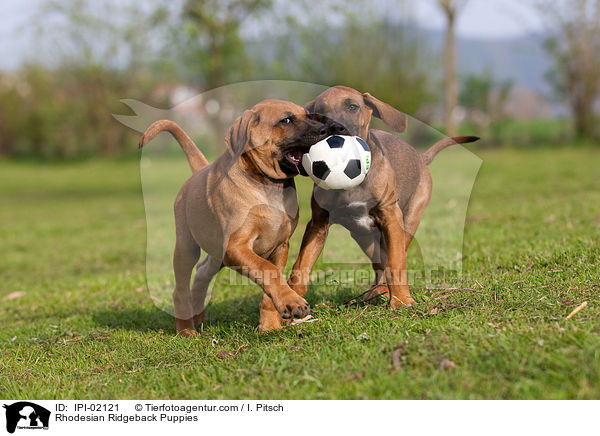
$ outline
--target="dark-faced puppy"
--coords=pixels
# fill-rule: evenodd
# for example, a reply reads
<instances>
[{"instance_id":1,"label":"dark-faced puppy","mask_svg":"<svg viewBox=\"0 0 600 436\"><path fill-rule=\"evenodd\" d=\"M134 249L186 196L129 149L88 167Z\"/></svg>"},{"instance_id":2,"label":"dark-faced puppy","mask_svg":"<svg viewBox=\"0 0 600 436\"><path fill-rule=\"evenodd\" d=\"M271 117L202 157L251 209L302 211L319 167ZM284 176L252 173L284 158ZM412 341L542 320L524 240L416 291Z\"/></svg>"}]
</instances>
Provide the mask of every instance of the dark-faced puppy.
<instances>
[{"instance_id":1,"label":"dark-faced puppy","mask_svg":"<svg viewBox=\"0 0 600 436\"><path fill-rule=\"evenodd\" d=\"M290 102L277 100L266 100L246 111L235 121L226 138L227 151L212 163L208 162L188 136L172 121L159 121L150 126L140 141L142 147L162 130L170 131L182 145L194 174L183 184L175 202L176 244L174 254L175 289L173 294L177 333L188 335L196 334L195 326L204 321L204 304L210 280L225 265L249 277L263 288L260 328L264 330L281 326L281 318L304 317L310 310L306 301L289 287L283 275L288 253L288 241L298 222L298 205L293 177L301 172L301 158L311 145L333 133L345 131L339 124L328 122L321 115L307 115L304 108ZM199 264L190 290L190 275L203 249L209 255Z\"/></svg>"},{"instance_id":2,"label":"dark-faced puppy","mask_svg":"<svg viewBox=\"0 0 600 436\"><path fill-rule=\"evenodd\" d=\"M290 283L293 289L301 296L305 295L310 272L324 245L329 226L334 223L341 224L349 230L352 236L370 259L376 274L375 287L367 298L382 292L389 292L391 307L395 308L416 304L409 292L406 262L406 251L416 232L422 215L431 197L432 185L431 176L427 166L439 151L452 144L476 141L477 137L461 137L447 138L435 144L423 155L396 136L383 131L369 129L372 116L378 117L395 130L402 133L406 128L407 116L367 93L361 93L345 86L336 86L325 91L305 106L308 112L321 114L342 124L350 133L366 139L371 147L372 159L371 168L362 184L350 191L327 191L315 185L311 201L312 217L306 228L298 258L293 268Z\"/></svg>"}]
</instances>

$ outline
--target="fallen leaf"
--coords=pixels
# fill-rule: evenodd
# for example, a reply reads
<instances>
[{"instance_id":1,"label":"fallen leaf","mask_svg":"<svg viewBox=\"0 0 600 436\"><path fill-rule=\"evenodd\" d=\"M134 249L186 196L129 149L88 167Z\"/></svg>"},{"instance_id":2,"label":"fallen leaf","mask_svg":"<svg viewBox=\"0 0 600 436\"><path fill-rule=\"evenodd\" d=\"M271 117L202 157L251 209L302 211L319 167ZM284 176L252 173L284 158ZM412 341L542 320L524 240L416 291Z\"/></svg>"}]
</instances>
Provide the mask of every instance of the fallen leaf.
<instances>
[{"instance_id":1,"label":"fallen leaf","mask_svg":"<svg viewBox=\"0 0 600 436\"><path fill-rule=\"evenodd\" d=\"M346 379L346 381L355 380L360 380L362 379L364 374L364 370L361 370L356 373L352 374L351 376Z\"/></svg>"},{"instance_id":2,"label":"fallen leaf","mask_svg":"<svg viewBox=\"0 0 600 436\"><path fill-rule=\"evenodd\" d=\"M436 307L432 309L429 313L431 315L436 315L438 313L439 309Z\"/></svg>"},{"instance_id":3,"label":"fallen leaf","mask_svg":"<svg viewBox=\"0 0 600 436\"><path fill-rule=\"evenodd\" d=\"M219 383L217 386L216 384L213 388L213 391L219 390L221 387L221 386Z\"/></svg>"},{"instance_id":4,"label":"fallen leaf","mask_svg":"<svg viewBox=\"0 0 600 436\"><path fill-rule=\"evenodd\" d=\"M19 298L25 295L26 295L26 293L22 291L15 291L5 296L2 300L3 301L7 301Z\"/></svg>"},{"instance_id":5,"label":"fallen leaf","mask_svg":"<svg viewBox=\"0 0 600 436\"><path fill-rule=\"evenodd\" d=\"M396 345L392 354L392 363L394 370L399 370L402 365L402 361L406 360L407 353L404 346L408 344L407 340L401 342Z\"/></svg>"},{"instance_id":6,"label":"fallen leaf","mask_svg":"<svg viewBox=\"0 0 600 436\"><path fill-rule=\"evenodd\" d=\"M446 358L444 358L440 363L440 368L444 370L449 370L454 369L457 367L456 363Z\"/></svg>"},{"instance_id":7,"label":"fallen leaf","mask_svg":"<svg viewBox=\"0 0 600 436\"><path fill-rule=\"evenodd\" d=\"M216 357L220 359L233 358L234 356L234 354L230 352L226 351L221 351L216 354Z\"/></svg>"}]
</instances>

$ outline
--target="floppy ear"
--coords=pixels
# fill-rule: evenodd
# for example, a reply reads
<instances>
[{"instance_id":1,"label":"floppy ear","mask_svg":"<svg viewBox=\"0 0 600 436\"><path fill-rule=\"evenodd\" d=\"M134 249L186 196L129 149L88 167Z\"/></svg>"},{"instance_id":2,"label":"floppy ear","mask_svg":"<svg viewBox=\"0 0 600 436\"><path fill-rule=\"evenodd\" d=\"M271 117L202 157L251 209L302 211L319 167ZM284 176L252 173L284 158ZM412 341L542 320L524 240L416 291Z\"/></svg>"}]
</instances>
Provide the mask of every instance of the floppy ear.
<instances>
[{"instance_id":1,"label":"floppy ear","mask_svg":"<svg viewBox=\"0 0 600 436\"><path fill-rule=\"evenodd\" d=\"M257 115L252 110L245 110L243 114L235 120L229 130L225 140L226 145L229 152L232 156L238 156L243 153L250 138L249 128L258 121Z\"/></svg>"},{"instance_id":2,"label":"floppy ear","mask_svg":"<svg viewBox=\"0 0 600 436\"><path fill-rule=\"evenodd\" d=\"M315 103L316 99L313 99L313 100L305 104L304 108L307 113L314 113L315 109Z\"/></svg>"},{"instance_id":3,"label":"floppy ear","mask_svg":"<svg viewBox=\"0 0 600 436\"><path fill-rule=\"evenodd\" d=\"M407 116L398 110L374 97L367 92L362 94L365 104L373 110L373 115L385 122L385 123L396 131L401 133L405 131L407 127Z\"/></svg>"}]
</instances>

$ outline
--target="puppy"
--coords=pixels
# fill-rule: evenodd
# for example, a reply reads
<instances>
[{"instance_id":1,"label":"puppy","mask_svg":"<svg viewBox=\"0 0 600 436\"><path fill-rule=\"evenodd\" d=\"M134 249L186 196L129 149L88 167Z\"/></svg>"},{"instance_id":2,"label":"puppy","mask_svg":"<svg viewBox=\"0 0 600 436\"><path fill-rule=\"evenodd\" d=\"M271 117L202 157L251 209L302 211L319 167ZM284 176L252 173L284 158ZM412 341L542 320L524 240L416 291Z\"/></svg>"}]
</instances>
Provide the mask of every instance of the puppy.
<instances>
[{"instance_id":1,"label":"puppy","mask_svg":"<svg viewBox=\"0 0 600 436\"><path fill-rule=\"evenodd\" d=\"M144 146L161 131L169 131L177 140L186 154L193 174L183 185L175 200L176 241L173 262L175 276L174 307L177 334L188 336L197 334L195 327L204 321L204 304L210 280L223 266L227 266L247 276L263 288L264 292L260 308L261 315L259 327L263 330L281 327L281 318L304 317L311 311L307 302L289 287L282 273L288 256L288 241L296 227L298 219L298 205L293 177L301 172L301 158L311 145L332 134L347 132L340 124L329 122L319 115L307 115L304 108L290 102L277 100L265 100L246 111L235 121L226 138L227 151L210 164L193 142L178 125L171 121L157 121L149 127L140 140L140 147ZM202 249L209 255L199 264L190 290L190 275L199 258Z\"/></svg>"},{"instance_id":2,"label":"puppy","mask_svg":"<svg viewBox=\"0 0 600 436\"><path fill-rule=\"evenodd\" d=\"M342 124L350 133L366 140L371 148L372 160L371 168L362 184L350 191L327 191L315 185L311 201L312 217L306 228L298 258L293 268L289 283L300 296L305 296L310 272L324 246L329 226L334 223L340 224L349 230L352 236L370 259L376 275L375 286L365 298L369 299L381 292L389 292L391 308L416 304L410 294L407 276L406 251L416 232L422 215L431 197L432 181L427 165L431 163L437 153L449 145L477 141L478 137L454 137L441 140L422 154L396 136L380 130L368 130L372 116L379 118L399 133L406 129L407 116L370 95L344 86L336 86L325 91L305 106L307 112L321 114Z\"/></svg>"}]
</instances>

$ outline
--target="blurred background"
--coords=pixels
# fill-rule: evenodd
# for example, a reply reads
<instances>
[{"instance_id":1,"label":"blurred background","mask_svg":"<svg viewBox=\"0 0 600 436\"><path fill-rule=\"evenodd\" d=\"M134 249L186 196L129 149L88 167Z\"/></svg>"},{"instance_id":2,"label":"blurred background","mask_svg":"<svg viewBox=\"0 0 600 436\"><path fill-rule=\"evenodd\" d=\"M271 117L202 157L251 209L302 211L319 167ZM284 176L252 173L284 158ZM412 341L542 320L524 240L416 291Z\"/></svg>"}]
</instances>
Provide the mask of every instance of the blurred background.
<instances>
[{"instance_id":1,"label":"blurred background","mask_svg":"<svg viewBox=\"0 0 600 436\"><path fill-rule=\"evenodd\" d=\"M367 91L418 119L450 135L459 132L478 134L486 139L479 147L532 147L597 142L600 83L600 0L399 0L369 1L191 0L133 2L128 0L24 0L0 4L0 157L54 160L80 159L95 156L136 156L137 134L114 119L112 114L133 114L120 100L129 98L159 108L177 107L193 119L209 116L203 132L222 131L224 122L208 101L183 102L203 92L234 82L271 79L295 80L327 86L341 84Z\"/></svg>"}]
</instances>

